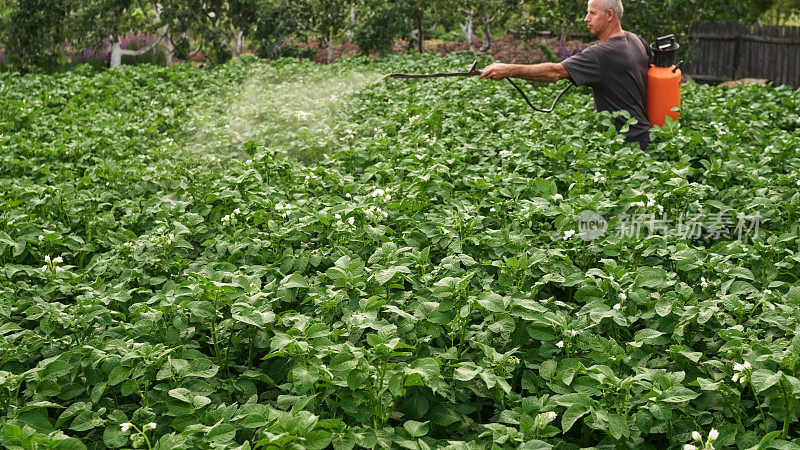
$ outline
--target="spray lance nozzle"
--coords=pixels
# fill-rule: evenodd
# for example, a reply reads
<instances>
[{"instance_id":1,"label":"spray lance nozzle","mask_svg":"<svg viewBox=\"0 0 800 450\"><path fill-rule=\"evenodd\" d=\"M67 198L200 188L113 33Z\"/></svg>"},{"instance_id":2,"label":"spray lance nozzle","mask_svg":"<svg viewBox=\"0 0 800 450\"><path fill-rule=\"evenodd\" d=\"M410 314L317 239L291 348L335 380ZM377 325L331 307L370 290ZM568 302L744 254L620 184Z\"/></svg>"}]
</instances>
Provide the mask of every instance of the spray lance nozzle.
<instances>
[{"instance_id":1,"label":"spray lance nozzle","mask_svg":"<svg viewBox=\"0 0 800 450\"><path fill-rule=\"evenodd\" d=\"M388 74L383 78L428 78L451 77L478 76L482 74L482 71L477 69L478 60L475 60L467 72L440 73L426 74L412 74L392 73ZM558 95L554 100L550 108L546 110L535 107L530 101L525 93L514 81L509 78L505 78L521 95L528 105L535 111L548 113L553 111L557 103L561 97L569 88L573 86L572 82L562 91Z\"/></svg>"},{"instance_id":2,"label":"spray lance nozzle","mask_svg":"<svg viewBox=\"0 0 800 450\"><path fill-rule=\"evenodd\" d=\"M479 60L475 60L472 65L468 72L463 72L442 73L424 74L414 74L392 73L388 74L383 78L428 78L447 77L470 76L474 76L479 75L483 72L476 69L478 61Z\"/></svg>"}]
</instances>

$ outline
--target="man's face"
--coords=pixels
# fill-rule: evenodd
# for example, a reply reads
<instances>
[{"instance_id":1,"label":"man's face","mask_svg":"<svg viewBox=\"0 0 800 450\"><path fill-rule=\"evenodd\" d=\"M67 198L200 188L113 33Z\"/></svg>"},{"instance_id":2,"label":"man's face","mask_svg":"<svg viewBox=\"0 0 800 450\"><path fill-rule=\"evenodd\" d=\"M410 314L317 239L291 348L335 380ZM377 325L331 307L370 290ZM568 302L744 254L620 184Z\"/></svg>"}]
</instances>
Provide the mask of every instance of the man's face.
<instances>
[{"instance_id":1,"label":"man's face","mask_svg":"<svg viewBox=\"0 0 800 450\"><path fill-rule=\"evenodd\" d=\"M611 13L608 11L603 11L601 7L601 0L589 0L587 7L587 14L584 20L587 24L589 30L593 35L598 36L606 29L611 19Z\"/></svg>"}]
</instances>

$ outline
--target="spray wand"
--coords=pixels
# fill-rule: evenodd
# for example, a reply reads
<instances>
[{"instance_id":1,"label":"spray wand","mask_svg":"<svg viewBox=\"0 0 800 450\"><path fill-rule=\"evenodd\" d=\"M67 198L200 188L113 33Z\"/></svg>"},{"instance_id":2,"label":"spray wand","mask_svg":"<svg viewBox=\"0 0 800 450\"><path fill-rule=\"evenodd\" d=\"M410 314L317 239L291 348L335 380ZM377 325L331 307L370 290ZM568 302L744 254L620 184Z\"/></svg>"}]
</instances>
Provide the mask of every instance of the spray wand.
<instances>
[{"instance_id":1,"label":"spray wand","mask_svg":"<svg viewBox=\"0 0 800 450\"><path fill-rule=\"evenodd\" d=\"M477 60L476 60L467 72L440 73L426 74L413 74L391 73L386 75L385 78L427 78L450 77L478 76L482 74L482 71L476 70ZM522 96L528 105L535 111L540 112L549 113L553 111L557 103L561 97L574 83L570 83L554 100L553 103L549 109L541 109L534 106L530 101L527 96L517 84L509 78L505 78Z\"/></svg>"}]
</instances>

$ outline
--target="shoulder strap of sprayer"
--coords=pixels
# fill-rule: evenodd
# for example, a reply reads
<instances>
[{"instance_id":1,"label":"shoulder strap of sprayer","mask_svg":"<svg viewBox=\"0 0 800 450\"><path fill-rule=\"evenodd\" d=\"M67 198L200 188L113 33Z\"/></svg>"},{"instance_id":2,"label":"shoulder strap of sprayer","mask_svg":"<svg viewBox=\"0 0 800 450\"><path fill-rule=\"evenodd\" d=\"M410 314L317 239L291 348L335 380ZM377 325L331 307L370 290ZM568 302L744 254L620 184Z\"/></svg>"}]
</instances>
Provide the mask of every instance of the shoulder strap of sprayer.
<instances>
[{"instance_id":1,"label":"shoulder strap of sprayer","mask_svg":"<svg viewBox=\"0 0 800 450\"><path fill-rule=\"evenodd\" d=\"M650 62L651 64L653 61L653 54L648 42L645 39L638 35L636 35L644 47L647 55Z\"/></svg>"}]
</instances>

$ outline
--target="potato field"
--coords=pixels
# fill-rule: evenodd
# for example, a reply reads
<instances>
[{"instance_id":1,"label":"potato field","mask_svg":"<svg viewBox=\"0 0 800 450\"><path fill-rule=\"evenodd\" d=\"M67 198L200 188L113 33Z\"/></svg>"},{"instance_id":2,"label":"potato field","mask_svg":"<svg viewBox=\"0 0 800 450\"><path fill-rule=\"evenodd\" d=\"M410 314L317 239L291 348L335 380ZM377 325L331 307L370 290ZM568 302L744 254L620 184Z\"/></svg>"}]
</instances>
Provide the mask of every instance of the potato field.
<instances>
[{"instance_id":1,"label":"potato field","mask_svg":"<svg viewBox=\"0 0 800 450\"><path fill-rule=\"evenodd\" d=\"M129 66L97 73L86 65L54 76L0 73L0 447L12 449L190 448L195 449L418 449L739 448L798 448L800 440L800 92L784 87L683 85L681 118L653 131L653 142L644 152L615 132L612 113L595 113L589 89L570 89L552 114L534 113L508 84L476 79L384 80L383 74L466 71L474 56L456 53L443 57L393 55L382 59L345 58L327 66L287 59L268 62L246 57L216 68ZM523 85L534 104L547 107L566 82L548 86Z\"/></svg>"}]
</instances>

